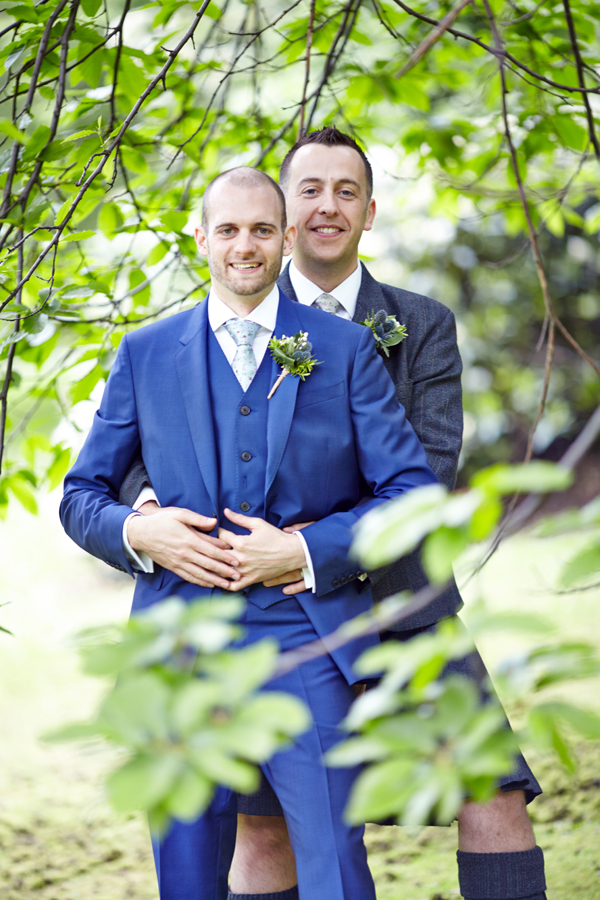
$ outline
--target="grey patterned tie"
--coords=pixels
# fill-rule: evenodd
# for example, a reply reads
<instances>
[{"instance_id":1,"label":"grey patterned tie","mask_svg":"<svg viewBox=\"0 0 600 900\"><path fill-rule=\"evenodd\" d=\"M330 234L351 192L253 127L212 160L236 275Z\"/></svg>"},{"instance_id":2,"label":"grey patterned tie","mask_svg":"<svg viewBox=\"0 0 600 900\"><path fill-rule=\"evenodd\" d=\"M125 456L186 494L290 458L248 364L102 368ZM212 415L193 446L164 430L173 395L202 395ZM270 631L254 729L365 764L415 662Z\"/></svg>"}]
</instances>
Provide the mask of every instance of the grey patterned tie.
<instances>
[{"instance_id":1,"label":"grey patterned tie","mask_svg":"<svg viewBox=\"0 0 600 900\"><path fill-rule=\"evenodd\" d=\"M338 300L331 295L324 292L313 302L312 306L332 314L337 314L341 306Z\"/></svg>"},{"instance_id":2,"label":"grey patterned tie","mask_svg":"<svg viewBox=\"0 0 600 900\"><path fill-rule=\"evenodd\" d=\"M225 328L236 343L236 352L232 364L232 368L244 392L247 391L257 371L257 364L252 345L255 336L261 326L250 320L238 318L233 318L224 323Z\"/></svg>"}]
</instances>

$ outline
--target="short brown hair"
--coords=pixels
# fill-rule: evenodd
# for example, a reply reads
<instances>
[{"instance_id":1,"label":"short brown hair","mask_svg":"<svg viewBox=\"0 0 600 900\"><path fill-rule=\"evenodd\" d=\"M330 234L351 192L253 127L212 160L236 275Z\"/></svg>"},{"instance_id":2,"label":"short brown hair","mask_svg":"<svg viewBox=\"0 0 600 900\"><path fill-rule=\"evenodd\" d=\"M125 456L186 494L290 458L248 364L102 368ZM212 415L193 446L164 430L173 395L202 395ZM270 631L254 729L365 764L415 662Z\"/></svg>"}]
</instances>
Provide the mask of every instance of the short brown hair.
<instances>
[{"instance_id":1,"label":"short brown hair","mask_svg":"<svg viewBox=\"0 0 600 900\"><path fill-rule=\"evenodd\" d=\"M208 214L210 195L215 184L221 180L226 179L241 187L251 187L264 186L271 187L277 195L281 209L281 224L282 232L285 232L287 225L285 198L281 189L275 180L265 173L252 167L236 167L219 174L209 183L204 192L202 206L202 226L206 233L208 226Z\"/></svg>"},{"instance_id":2,"label":"short brown hair","mask_svg":"<svg viewBox=\"0 0 600 900\"><path fill-rule=\"evenodd\" d=\"M289 169L294 155L301 147L311 144L319 144L327 146L347 146L355 150L361 158L364 164L368 199L370 200L373 190L373 179L372 168L364 152L357 142L350 136L340 131L332 125L307 134L297 141L285 156L280 168L279 181L282 188L286 191L289 178Z\"/></svg>"}]
</instances>

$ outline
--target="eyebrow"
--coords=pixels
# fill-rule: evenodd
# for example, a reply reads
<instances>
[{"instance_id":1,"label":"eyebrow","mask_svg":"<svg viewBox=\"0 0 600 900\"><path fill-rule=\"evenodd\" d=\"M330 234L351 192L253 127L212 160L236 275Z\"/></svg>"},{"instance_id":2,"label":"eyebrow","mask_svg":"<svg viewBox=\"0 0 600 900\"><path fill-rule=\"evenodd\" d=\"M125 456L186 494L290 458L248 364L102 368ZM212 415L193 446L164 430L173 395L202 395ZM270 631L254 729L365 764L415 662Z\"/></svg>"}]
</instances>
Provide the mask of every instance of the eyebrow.
<instances>
[{"instance_id":1,"label":"eyebrow","mask_svg":"<svg viewBox=\"0 0 600 900\"><path fill-rule=\"evenodd\" d=\"M275 223L259 221L259 222L252 223L250 227L254 228L259 227L268 227L277 229L278 226ZM224 222L214 225L215 228L229 227L233 227L235 228L240 227L240 224L235 222Z\"/></svg>"},{"instance_id":2,"label":"eyebrow","mask_svg":"<svg viewBox=\"0 0 600 900\"><path fill-rule=\"evenodd\" d=\"M316 177L305 177L301 179L298 183L300 185L307 183L315 183L324 184L323 179ZM361 184L357 181L351 178L341 178L335 183L351 184L355 186L360 189L362 188Z\"/></svg>"}]
</instances>

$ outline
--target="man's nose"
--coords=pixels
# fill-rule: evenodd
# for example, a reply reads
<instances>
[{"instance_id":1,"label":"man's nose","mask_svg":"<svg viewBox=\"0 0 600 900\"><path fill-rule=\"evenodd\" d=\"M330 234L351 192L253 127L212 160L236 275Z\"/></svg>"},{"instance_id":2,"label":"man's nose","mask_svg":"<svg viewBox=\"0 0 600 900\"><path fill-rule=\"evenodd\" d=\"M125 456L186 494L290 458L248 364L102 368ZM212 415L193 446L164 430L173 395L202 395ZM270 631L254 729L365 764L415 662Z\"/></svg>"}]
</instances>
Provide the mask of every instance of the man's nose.
<instances>
[{"instance_id":1,"label":"man's nose","mask_svg":"<svg viewBox=\"0 0 600 900\"><path fill-rule=\"evenodd\" d=\"M255 248L255 244L253 236L249 230L241 229L238 233L235 244L235 249L238 254L243 255L250 255L254 253Z\"/></svg>"},{"instance_id":2,"label":"man's nose","mask_svg":"<svg viewBox=\"0 0 600 900\"><path fill-rule=\"evenodd\" d=\"M323 191L320 199L319 210L320 213L328 216L334 216L339 212L337 200L335 193L332 189L327 189Z\"/></svg>"}]
</instances>

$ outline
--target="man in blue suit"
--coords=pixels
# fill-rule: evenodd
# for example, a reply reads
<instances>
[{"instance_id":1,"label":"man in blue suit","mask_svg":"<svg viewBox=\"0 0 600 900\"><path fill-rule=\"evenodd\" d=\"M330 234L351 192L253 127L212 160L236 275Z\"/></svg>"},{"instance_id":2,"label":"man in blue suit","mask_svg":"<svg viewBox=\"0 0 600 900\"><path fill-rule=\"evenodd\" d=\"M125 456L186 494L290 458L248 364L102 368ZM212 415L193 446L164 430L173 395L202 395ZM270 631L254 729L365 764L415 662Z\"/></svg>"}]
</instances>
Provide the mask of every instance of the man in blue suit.
<instances>
[{"instance_id":1,"label":"man in blue suit","mask_svg":"<svg viewBox=\"0 0 600 900\"><path fill-rule=\"evenodd\" d=\"M284 197L275 182L255 170L241 168L217 177L204 194L203 227L197 230L198 248L209 257L211 291L205 304L124 336L90 433L75 466L66 478L60 517L67 532L82 547L107 563L138 574L133 607L140 610L172 594L191 599L224 587L245 593L248 601L243 619L246 643L274 635L284 651L323 636L372 605L370 591L357 589L362 574L348 557L354 523L369 509L414 487L436 481L423 450L399 403L368 329L292 302L276 286L283 250L290 252L296 230L286 227ZM353 662L376 638L362 638L277 680L271 689L285 690L303 699L313 712L314 726L289 749L276 755L262 770L283 806L295 855L301 896L315 900L368 900L375 897L360 828L347 826L341 817L355 773L323 767L323 753L341 737L337 729L353 698ZM202 900L218 896L228 861L218 857L223 828L232 822L230 793L222 788L204 817L191 825L177 824L155 853L162 900ZM287 376L267 399L280 370L266 351L270 337L307 333L318 363L305 381ZM141 517L116 499L124 477L139 451L163 508L155 516ZM307 589L291 596L279 586L264 586L295 570L302 570ZM177 560L170 551L172 537L184 535ZM292 535L283 530L294 522L314 522ZM365 483L372 499L363 502Z\"/></svg>"}]
</instances>

